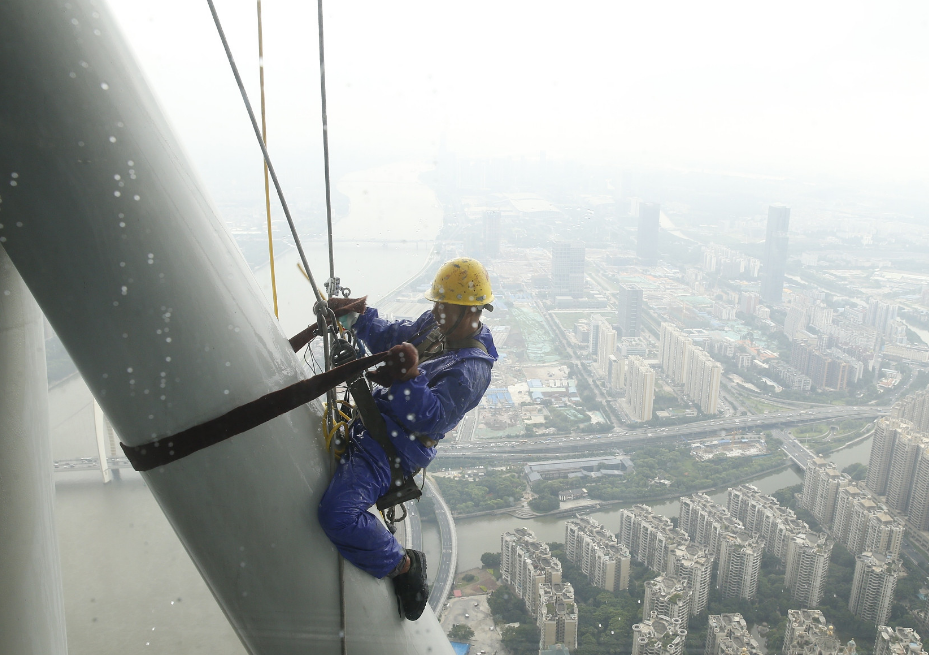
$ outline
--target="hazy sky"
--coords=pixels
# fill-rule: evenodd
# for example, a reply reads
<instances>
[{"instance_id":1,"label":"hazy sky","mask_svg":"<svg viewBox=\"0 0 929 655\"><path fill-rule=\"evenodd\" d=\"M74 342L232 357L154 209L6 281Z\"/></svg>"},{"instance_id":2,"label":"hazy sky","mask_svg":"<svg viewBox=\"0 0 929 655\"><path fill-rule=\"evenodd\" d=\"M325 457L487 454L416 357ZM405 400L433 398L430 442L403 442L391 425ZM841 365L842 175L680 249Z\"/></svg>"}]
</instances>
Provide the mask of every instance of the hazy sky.
<instances>
[{"instance_id":1,"label":"hazy sky","mask_svg":"<svg viewBox=\"0 0 929 655\"><path fill-rule=\"evenodd\" d=\"M325 11L330 140L334 159L365 151L392 158L432 156L444 134L449 148L465 156L518 156L579 157L637 165L688 167L756 173L820 173L896 179L929 179L929 2L781 2L766 4L741 2L488 2L328 0ZM110 1L181 138L201 166L238 166L260 156L204 0L165 0L158 2ZM314 167L321 158L316 3L268 0L263 5L271 155ZM239 63L257 107L257 37L255 1L215 0Z\"/></svg>"}]
</instances>

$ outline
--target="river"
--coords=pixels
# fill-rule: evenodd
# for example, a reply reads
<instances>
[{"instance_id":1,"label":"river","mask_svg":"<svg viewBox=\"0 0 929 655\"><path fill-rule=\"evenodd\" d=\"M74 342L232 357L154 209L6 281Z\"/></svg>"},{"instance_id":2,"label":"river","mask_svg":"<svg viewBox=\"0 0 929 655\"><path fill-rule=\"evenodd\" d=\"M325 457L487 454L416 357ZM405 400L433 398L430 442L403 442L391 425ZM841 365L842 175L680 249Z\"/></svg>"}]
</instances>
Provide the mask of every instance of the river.
<instances>
[{"instance_id":1,"label":"river","mask_svg":"<svg viewBox=\"0 0 929 655\"><path fill-rule=\"evenodd\" d=\"M480 566L480 556L485 552L499 552L501 534L518 527L527 527L534 531L537 537L547 542L555 541L564 542L565 517L546 517L531 519L521 519L505 514L456 521L459 553L459 571ZM802 476L793 466L761 476L750 482L765 493L771 493L779 489L802 482ZM870 455L871 437L859 443L831 454L829 458L840 470L852 463L859 462L867 464ZM622 506L618 505L588 515L601 522L614 533L618 527L618 515ZM669 517L679 515L679 499L650 504L656 512ZM717 503L726 504L726 490L708 494ZM438 543L437 537L431 533L424 536L424 542L435 548ZM430 544L430 539L435 539L435 545Z\"/></svg>"}]
</instances>

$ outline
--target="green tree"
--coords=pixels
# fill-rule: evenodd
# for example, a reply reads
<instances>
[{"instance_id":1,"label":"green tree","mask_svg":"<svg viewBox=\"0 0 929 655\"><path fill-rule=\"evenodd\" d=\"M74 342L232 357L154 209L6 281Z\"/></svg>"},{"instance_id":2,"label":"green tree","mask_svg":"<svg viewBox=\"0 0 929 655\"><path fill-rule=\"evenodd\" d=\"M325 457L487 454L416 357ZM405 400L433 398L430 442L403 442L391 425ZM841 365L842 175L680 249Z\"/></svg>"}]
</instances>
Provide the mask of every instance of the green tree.
<instances>
[{"instance_id":1,"label":"green tree","mask_svg":"<svg viewBox=\"0 0 929 655\"><path fill-rule=\"evenodd\" d=\"M501 559L501 553L486 552L481 555L482 568L496 570L500 567Z\"/></svg>"},{"instance_id":2,"label":"green tree","mask_svg":"<svg viewBox=\"0 0 929 655\"><path fill-rule=\"evenodd\" d=\"M469 642L474 636L474 631L470 626L463 624L454 624L448 634L449 639L452 640L462 642Z\"/></svg>"}]
</instances>

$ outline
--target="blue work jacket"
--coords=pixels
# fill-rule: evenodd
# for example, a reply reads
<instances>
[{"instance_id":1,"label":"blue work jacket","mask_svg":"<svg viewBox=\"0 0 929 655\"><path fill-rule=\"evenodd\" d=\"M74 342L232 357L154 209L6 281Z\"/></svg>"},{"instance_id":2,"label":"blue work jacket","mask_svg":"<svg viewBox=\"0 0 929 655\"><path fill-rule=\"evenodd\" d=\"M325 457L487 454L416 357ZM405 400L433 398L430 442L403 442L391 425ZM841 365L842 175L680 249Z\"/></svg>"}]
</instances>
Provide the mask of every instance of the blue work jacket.
<instances>
[{"instance_id":1,"label":"blue work jacket","mask_svg":"<svg viewBox=\"0 0 929 655\"><path fill-rule=\"evenodd\" d=\"M486 347L487 354L477 348L451 349L418 365L419 375L407 382L394 382L388 389L376 385L372 395L386 423L388 435L393 441L407 473L426 467L436 456L436 448L424 445L416 436L423 435L438 442L460 422L466 413L478 405L491 380L491 369L498 356L490 331L485 325L474 337ZM368 308L354 324L355 335L373 352L384 351L419 334L426 335L429 330L428 324L436 325L431 313L427 311L415 321L389 321L379 318L376 308ZM361 423L357 420L352 426L352 438L369 452L373 448L383 452Z\"/></svg>"}]
</instances>

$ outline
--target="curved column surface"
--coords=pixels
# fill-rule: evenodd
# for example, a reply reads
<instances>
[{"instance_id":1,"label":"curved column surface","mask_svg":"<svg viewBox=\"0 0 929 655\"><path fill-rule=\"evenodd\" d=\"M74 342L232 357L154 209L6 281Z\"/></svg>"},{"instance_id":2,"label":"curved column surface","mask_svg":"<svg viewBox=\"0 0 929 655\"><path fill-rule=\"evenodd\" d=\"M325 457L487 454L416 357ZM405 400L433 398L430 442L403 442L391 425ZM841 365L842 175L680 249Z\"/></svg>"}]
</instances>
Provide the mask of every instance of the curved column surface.
<instances>
[{"instance_id":1,"label":"curved column surface","mask_svg":"<svg viewBox=\"0 0 929 655\"><path fill-rule=\"evenodd\" d=\"M11 0L0 5L0 240L117 432L127 444L136 445L179 432L306 376L216 211L202 190L103 4L92 0ZM328 460L321 444L319 406L306 406L184 459L144 474L150 488L244 644L254 654L341 652L337 553L318 526L315 509L328 480ZM415 624L399 620L390 584L345 565L348 653L451 653L451 647L431 611Z\"/></svg>"},{"instance_id":2,"label":"curved column surface","mask_svg":"<svg viewBox=\"0 0 929 655\"><path fill-rule=\"evenodd\" d=\"M48 391L42 314L4 250L0 246L0 652L27 655L63 655L67 653L63 591L54 508L54 488L48 414Z\"/></svg>"}]
</instances>

